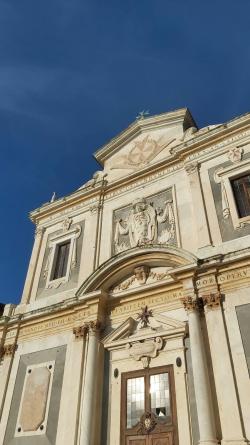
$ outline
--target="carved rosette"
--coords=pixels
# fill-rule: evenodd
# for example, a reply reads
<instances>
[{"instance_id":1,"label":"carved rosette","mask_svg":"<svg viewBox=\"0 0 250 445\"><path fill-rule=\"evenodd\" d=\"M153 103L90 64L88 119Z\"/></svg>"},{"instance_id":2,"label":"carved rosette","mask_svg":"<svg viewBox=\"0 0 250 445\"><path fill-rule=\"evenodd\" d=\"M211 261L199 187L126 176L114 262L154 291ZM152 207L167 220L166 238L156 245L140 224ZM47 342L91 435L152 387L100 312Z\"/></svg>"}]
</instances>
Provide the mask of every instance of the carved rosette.
<instances>
[{"instance_id":1,"label":"carved rosette","mask_svg":"<svg viewBox=\"0 0 250 445\"><path fill-rule=\"evenodd\" d=\"M191 312L196 310L201 311L203 308L203 302L201 298L199 298L195 299L189 296L186 297L182 298L181 298L184 308L187 312Z\"/></svg>"},{"instance_id":2,"label":"carved rosette","mask_svg":"<svg viewBox=\"0 0 250 445\"><path fill-rule=\"evenodd\" d=\"M220 307L222 299L222 295L218 292L216 293L212 293L205 295L202 296L202 298L204 306L210 309L216 309Z\"/></svg>"}]
</instances>

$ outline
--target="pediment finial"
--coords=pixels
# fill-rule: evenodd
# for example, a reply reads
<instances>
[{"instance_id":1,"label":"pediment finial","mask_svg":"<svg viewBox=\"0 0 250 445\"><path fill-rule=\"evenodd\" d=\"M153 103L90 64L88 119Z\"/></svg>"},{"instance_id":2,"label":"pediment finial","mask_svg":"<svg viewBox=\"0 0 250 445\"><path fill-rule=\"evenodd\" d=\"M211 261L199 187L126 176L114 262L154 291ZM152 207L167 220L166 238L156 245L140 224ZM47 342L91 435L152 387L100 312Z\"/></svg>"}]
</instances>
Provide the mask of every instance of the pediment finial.
<instances>
[{"instance_id":1,"label":"pediment finial","mask_svg":"<svg viewBox=\"0 0 250 445\"><path fill-rule=\"evenodd\" d=\"M56 199L56 192L53 192L53 193L50 200L51 203L55 201Z\"/></svg>"},{"instance_id":2,"label":"pediment finial","mask_svg":"<svg viewBox=\"0 0 250 445\"><path fill-rule=\"evenodd\" d=\"M142 325L141 327L143 328L147 328L150 325L149 318L153 316L152 310L149 310L147 306L141 308L142 312L137 314L138 315L137 320L141 320L140 321Z\"/></svg>"},{"instance_id":3,"label":"pediment finial","mask_svg":"<svg viewBox=\"0 0 250 445\"><path fill-rule=\"evenodd\" d=\"M149 111L150 110L143 110L141 111L140 111L136 117L136 120L140 120L143 119L150 114Z\"/></svg>"}]
</instances>

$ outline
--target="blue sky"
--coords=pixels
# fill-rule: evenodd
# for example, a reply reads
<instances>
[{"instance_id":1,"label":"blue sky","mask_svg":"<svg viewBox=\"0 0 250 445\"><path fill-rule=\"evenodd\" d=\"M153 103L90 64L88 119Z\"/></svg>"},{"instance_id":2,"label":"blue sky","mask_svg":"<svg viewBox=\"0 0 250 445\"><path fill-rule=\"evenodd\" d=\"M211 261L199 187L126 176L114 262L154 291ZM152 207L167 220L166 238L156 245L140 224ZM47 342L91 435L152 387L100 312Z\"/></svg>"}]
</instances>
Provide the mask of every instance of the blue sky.
<instances>
[{"instance_id":1,"label":"blue sky","mask_svg":"<svg viewBox=\"0 0 250 445\"><path fill-rule=\"evenodd\" d=\"M2 237L0 255L0 301L17 303L20 298L33 242L33 227L28 218L28 212L49 200L54 190L60 197L73 191L86 181L98 167L92 156L93 152L134 120L139 111L147 109L153 114L188 106L199 126L223 122L250 110L250 0L231 1L171 0L42 0L0 0L0 125L1 181L0 196L1 216L0 220Z\"/></svg>"}]
</instances>

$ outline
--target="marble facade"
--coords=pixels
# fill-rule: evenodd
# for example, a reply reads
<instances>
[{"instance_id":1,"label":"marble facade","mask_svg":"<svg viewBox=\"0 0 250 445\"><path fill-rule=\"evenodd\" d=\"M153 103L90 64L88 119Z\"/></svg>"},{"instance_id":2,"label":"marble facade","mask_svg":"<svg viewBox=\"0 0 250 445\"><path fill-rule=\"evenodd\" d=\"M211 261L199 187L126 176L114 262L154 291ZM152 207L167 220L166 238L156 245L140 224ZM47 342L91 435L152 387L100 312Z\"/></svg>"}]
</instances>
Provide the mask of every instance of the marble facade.
<instances>
[{"instance_id":1,"label":"marble facade","mask_svg":"<svg viewBox=\"0 0 250 445\"><path fill-rule=\"evenodd\" d=\"M46 204L29 214L35 226L35 238L21 302L17 305L6 304L0 319L0 445L212 445L242 445L250 442L250 215L240 218L231 185L231 179L250 172L250 113L223 124L198 129L189 111L181 109L176 111L139 119L94 154L102 168L90 180L70 195ZM171 375L171 407L177 418L165 432L154 413L143 413L136 436L124 432L123 386L126 375L151 374L159 369L167 369ZM57 248L64 243L70 243L65 274L54 280L52 272L55 264ZM141 317L146 309L149 315Z\"/></svg>"}]
</instances>

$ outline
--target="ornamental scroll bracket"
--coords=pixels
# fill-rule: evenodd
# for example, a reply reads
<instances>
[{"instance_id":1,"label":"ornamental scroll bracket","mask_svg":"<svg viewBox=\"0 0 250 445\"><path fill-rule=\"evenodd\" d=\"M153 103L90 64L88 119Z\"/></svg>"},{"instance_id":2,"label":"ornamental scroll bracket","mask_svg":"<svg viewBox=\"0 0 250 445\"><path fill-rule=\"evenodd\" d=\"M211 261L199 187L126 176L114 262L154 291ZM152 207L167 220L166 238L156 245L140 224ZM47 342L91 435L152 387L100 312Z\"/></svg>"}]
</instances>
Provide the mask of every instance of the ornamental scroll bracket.
<instances>
[{"instance_id":1,"label":"ornamental scroll bracket","mask_svg":"<svg viewBox=\"0 0 250 445\"><path fill-rule=\"evenodd\" d=\"M143 366L143 368L147 368L149 366L150 360L151 358L155 358L156 357L163 346L163 341L161 337L156 337L155 339L149 340L142 342L128 343L126 347L127 347L129 354L129 356L133 358L137 361L141 361Z\"/></svg>"}]
</instances>

